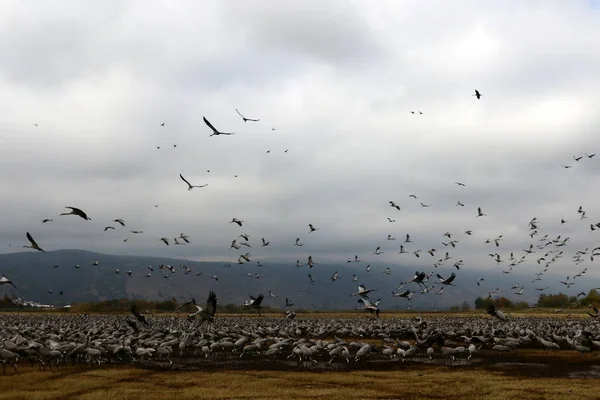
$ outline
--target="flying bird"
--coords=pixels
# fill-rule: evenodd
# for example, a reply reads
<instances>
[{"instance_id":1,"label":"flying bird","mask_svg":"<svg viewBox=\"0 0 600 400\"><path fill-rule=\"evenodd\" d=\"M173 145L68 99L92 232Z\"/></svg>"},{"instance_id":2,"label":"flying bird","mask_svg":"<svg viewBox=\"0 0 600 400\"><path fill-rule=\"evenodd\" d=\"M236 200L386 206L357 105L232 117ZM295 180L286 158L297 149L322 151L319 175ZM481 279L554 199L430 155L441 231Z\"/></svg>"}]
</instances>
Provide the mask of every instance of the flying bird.
<instances>
[{"instance_id":1,"label":"flying bird","mask_svg":"<svg viewBox=\"0 0 600 400\"><path fill-rule=\"evenodd\" d=\"M218 131L204 116L203 119L205 123L213 132L209 137L217 135L233 135L236 133L222 132Z\"/></svg>"},{"instance_id":2,"label":"flying bird","mask_svg":"<svg viewBox=\"0 0 600 400\"><path fill-rule=\"evenodd\" d=\"M71 211L67 213L62 213L59 215L76 215L86 220L91 220L87 215L85 212L78 208L74 207L67 206L64 208L68 208L72 210Z\"/></svg>"},{"instance_id":3,"label":"flying bird","mask_svg":"<svg viewBox=\"0 0 600 400\"><path fill-rule=\"evenodd\" d=\"M30 244L29 246L25 245L22 247L26 248L29 248L37 250L45 253L45 251L38 245L28 231L26 234L27 239L29 240Z\"/></svg>"},{"instance_id":4,"label":"flying bird","mask_svg":"<svg viewBox=\"0 0 600 400\"><path fill-rule=\"evenodd\" d=\"M15 288L16 289L17 289L13 282L9 279L2 275L0 278L0 286L4 285L5 284L9 284Z\"/></svg>"},{"instance_id":5,"label":"flying bird","mask_svg":"<svg viewBox=\"0 0 600 400\"><path fill-rule=\"evenodd\" d=\"M51 219L44 219L43 218L42 223L53 222L53 220Z\"/></svg>"},{"instance_id":6,"label":"flying bird","mask_svg":"<svg viewBox=\"0 0 600 400\"><path fill-rule=\"evenodd\" d=\"M239 220L238 219L234 217L230 223L235 223L239 225L241 227L243 223L243 221Z\"/></svg>"},{"instance_id":7,"label":"flying bird","mask_svg":"<svg viewBox=\"0 0 600 400\"><path fill-rule=\"evenodd\" d=\"M133 315L134 315L136 319L146 325L148 325L148 322L145 316L137 310L137 307L134 303L131 308L131 311Z\"/></svg>"},{"instance_id":8,"label":"flying bird","mask_svg":"<svg viewBox=\"0 0 600 400\"><path fill-rule=\"evenodd\" d=\"M236 111L236 112L240 115L246 124L247 121L251 121L256 122L260 121L260 119L253 119L244 117L238 110L237 108Z\"/></svg>"},{"instance_id":9,"label":"flying bird","mask_svg":"<svg viewBox=\"0 0 600 400\"><path fill-rule=\"evenodd\" d=\"M113 222L116 222L120 224L120 225L124 227L125 225L125 223L123 219L114 219Z\"/></svg>"},{"instance_id":10,"label":"flying bird","mask_svg":"<svg viewBox=\"0 0 600 400\"><path fill-rule=\"evenodd\" d=\"M479 91L475 89L475 94L471 95L474 96L479 100L481 97L482 96Z\"/></svg>"},{"instance_id":11,"label":"flying bird","mask_svg":"<svg viewBox=\"0 0 600 400\"><path fill-rule=\"evenodd\" d=\"M262 309L261 304L264 298L264 294L259 294L256 298L250 295L250 299L245 301L242 305L244 307L254 308L258 311L258 315L261 316L260 310Z\"/></svg>"},{"instance_id":12,"label":"flying bird","mask_svg":"<svg viewBox=\"0 0 600 400\"><path fill-rule=\"evenodd\" d=\"M308 233L311 233L317 230L319 230L319 228L315 228L312 224L309 223L310 232Z\"/></svg>"},{"instance_id":13,"label":"flying bird","mask_svg":"<svg viewBox=\"0 0 600 400\"><path fill-rule=\"evenodd\" d=\"M208 186L206 185L208 184L200 185L193 185L188 182L182 175L183 174L179 174L180 178L188 185L188 191L193 189L194 188L200 188Z\"/></svg>"},{"instance_id":14,"label":"flying bird","mask_svg":"<svg viewBox=\"0 0 600 400\"><path fill-rule=\"evenodd\" d=\"M217 306L217 297L215 292L211 291L210 290L205 309L197 305L194 298L191 302L182 304L179 308L191 303L197 308L197 312L188 315L188 320L199 314L201 321L201 327L206 321L210 324L214 322L214 316L216 312Z\"/></svg>"}]
</instances>

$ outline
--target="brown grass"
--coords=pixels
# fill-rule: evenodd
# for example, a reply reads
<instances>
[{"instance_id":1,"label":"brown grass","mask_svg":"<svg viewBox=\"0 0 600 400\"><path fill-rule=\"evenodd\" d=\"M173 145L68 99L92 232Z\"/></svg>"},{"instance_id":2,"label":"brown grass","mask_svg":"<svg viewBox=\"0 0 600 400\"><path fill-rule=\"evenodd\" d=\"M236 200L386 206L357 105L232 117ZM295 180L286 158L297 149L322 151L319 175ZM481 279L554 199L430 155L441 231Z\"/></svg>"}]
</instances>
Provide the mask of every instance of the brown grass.
<instances>
[{"instance_id":1,"label":"brown grass","mask_svg":"<svg viewBox=\"0 0 600 400\"><path fill-rule=\"evenodd\" d=\"M69 367L56 371L39 371L35 368L22 366L17 374L8 373L0 378L0 399L45 400L55 399L118 400L134 399L155 400L172 398L183 399L332 399L457 399L482 399L497 400L520 399L598 399L598 384L595 379L539 378L517 377L502 372L473 367L463 368L448 368L440 366L413 365L398 371L311 372L249 371L196 371L192 372L147 370L128 367L104 367L93 369L78 367Z\"/></svg>"}]
</instances>

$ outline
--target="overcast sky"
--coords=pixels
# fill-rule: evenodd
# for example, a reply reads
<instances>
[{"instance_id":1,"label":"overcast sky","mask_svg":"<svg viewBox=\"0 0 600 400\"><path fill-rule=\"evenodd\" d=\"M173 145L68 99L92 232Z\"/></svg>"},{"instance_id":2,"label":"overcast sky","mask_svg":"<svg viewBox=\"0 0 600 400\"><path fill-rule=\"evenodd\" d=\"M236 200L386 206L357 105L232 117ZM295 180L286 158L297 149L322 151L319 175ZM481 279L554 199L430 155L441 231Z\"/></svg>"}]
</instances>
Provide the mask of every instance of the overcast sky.
<instances>
[{"instance_id":1,"label":"overcast sky","mask_svg":"<svg viewBox=\"0 0 600 400\"><path fill-rule=\"evenodd\" d=\"M600 11L597 1L347 1L343 0L263 1L16 1L0 1L0 177L3 217L0 226L1 252L23 251L28 230L46 251L73 248L116 254L150 255L235 262L242 251L228 250L232 240L244 232L251 235L253 261L303 260L311 253L317 262L345 260L356 255L375 266L382 262L421 266L427 269L449 249L453 258L438 270L449 275L452 263L462 258L465 268L507 268L507 261L497 266L488 254L498 251L505 260L515 251L515 258L544 235L571 237L563 257L550 267L569 276L591 264L572 265L574 252L600 245L600 230L591 232L589 224L600 222ZM436 248L439 256L396 254L407 232L413 239L407 250ZM66 205L87 211L91 221L60 215ZM166 247L159 239L189 234L191 244ZM540 250L517 268L535 272L544 267L535 260L545 252ZM203 115L219 129L236 135L210 137ZM446 231L456 234L456 250L441 244ZM537 216L540 235L530 239L528 221ZM189 192L179 173L195 185L209 184ZM501 235L505 238L498 248L484 241ZM243 122L236 109L259 122ZM244 221L243 228L229 222L234 216ZM587 219L581 221L578 206L585 208ZM598 157L573 160L587 152ZM126 228L110 221L123 217ZM129 235L128 230L144 230L142 235ZM477 219L477 206L488 215ZM272 244L261 249L261 236ZM473 96L475 88L483 94L479 101ZM298 236L305 247L292 246ZM320 230L309 234L309 222ZM378 245L385 254L372 255ZM402 211L389 207L392 199Z\"/></svg>"}]
</instances>

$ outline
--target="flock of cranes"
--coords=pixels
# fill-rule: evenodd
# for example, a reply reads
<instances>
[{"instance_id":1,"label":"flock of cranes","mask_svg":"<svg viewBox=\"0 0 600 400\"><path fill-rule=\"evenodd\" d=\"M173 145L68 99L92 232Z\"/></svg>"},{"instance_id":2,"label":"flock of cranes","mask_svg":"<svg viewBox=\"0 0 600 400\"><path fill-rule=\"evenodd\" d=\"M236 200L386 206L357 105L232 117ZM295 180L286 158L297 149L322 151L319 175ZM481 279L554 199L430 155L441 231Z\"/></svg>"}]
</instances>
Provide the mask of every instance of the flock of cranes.
<instances>
[{"instance_id":1,"label":"flock of cranes","mask_svg":"<svg viewBox=\"0 0 600 400\"><path fill-rule=\"evenodd\" d=\"M76 364L94 365L123 363L150 364L167 367L197 365L217 365L225 362L266 363L282 363L314 368L327 368L335 363L335 369L367 366L369 362L386 363L436 363L449 365L484 364L493 363L527 349L539 349L554 357L586 356L600 349L599 319L533 316L509 318L492 306L489 312L494 319L480 315L451 317L445 316L380 319L376 321L360 318L278 318L262 316L214 318L217 294L210 292L205 309L193 300L179 307L193 305L197 310L186 319L163 316L147 317L132 307L133 318L111 315L5 315L0 321L0 359L4 371L11 365L16 373L18 364L36 365L40 368L55 368ZM259 298L247 301L249 306L259 304ZM210 328L201 329L205 322L209 322ZM363 288L356 295L369 291Z\"/></svg>"},{"instance_id":2,"label":"flock of cranes","mask_svg":"<svg viewBox=\"0 0 600 400\"><path fill-rule=\"evenodd\" d=\"M179 311L192 309L185 318L149 317L132 305L131 314L134 318L89 316L7 316L0 320L0 362L15 367L19 358L45 366L59 365L68 361L93 363L155 360L172 364L172 357L201 354L205 359L256 357L263 359L294 359L299 363L317 364L320 358L330 364L337 360L347 364L373 358L395 360L444 358L448 365L462 358L468 363L476 352L514 352L517 348L540 347L553 352L567 348L583 354L600 349L598 330L600 311L593 305L588 319L558 319L555 326L540 318L512 319L490 302L486 312L493 318L482 316L432 319L429 323L421 319L380 319L380 307L383 297L373 300L369 296L381 291L358 281L366 281L373 268L357 254L348 258L347 263L366 263L361 280L355 273L352 279L357 285L357 292L347 294L361 305L355 309L367 312L373 320L353 318L328 321L316 318L298 318L292 307L296 304L285 296L285 318L264 317L261 313L265 297L262 293L250 296L241 306L256 310L257 316L217 318L218 301L216 291L210 289L205 304L199 305L194 298L181 304L173 297ZM421 260L426 256L432 259L430 271L418 269L412 277L400 277L400 285L391 292L391 297L404 299L409 305L415 294L443 296L445 288L471 284L461 280L460 271L465 265L464 259L454 259L463 241L475 234L476 229L468 229L461 233L447 232L440 234L440 243L445 249L417 246L410 233L405 233L397 254ZM570 238L543 232L541 221L536 216L527 223L531 243L519 254L501 254L504 234L487 238L482 245L491 246L490 259L497 265L506 264L501 273L510 274L515 267L532 258L541 269L534 277L532 284L541 281L551 265L563 257ZM318 264L310 254L306 262L296 261L296 268L308 268L308 283L315 286ZM577 250L571 261L577 265L600 255L600 247ZM242 233L232 240L229 250L251 249L250 234ZM189 235L181 233L179 237L157 239L165 245L184 245L191 242ZM76 216L85 221L92 221L87 213L78 207L69 206L60 216ZM559 282L568 290L589 270L583 267L579 272ZM254 260L248 250L237 256L237 264L255 263L259 268L265 265L259 260ZM22 247L46 253L43 244L38 243L30 232L25 233L29 244ZM236 133L220 131L203 116L204 122L211 132L210 136L230 136ZM312 222L307 224L306 236L317 237L324 232ZM423 209L435 208L436 204L421 201L416 193L407 195ZM396 213L407 212L401 201L389 200L389 206ZM476 220L488 216L481 206L473 206L472 218ZM194 185L180 173L179 177L189 190L208 187L208 184ZM512 295L522 296L527 289L518 283L509 288ZM5 298L16 306L23 306L23 300L15 294ZM375 258L391 250L378 245L370 256ZM0 286L9 285L18 290L13 281L2 274ZM247 228L244 220L236 216L228 223ZM259 246L264 248L273 246L270 239L261 236ZM589 217L580 205L576 212L580 221ZM340 271L335 271L329 279L331 285L341 278ZM245 123L261 121L256 118L248 118L235 109ZM304 248L305 244L298 236L292 246ZM125 219L117 218L110 222L126 227ZM175 273L174 266L161 264L160 268ZM590 231L600 230L600 223L590 223ZM467 187L467 183L455 181L457 190ZM365 339L381 339L381 344L365 343ZM398 239L387 233L386 242L393 243ZM559 216L561 226L569 222L565 216ZM389 276L394 270L388 266L382 272ZM455 204L462 209L467 202L462 199ZM41 224L54 223L53 218L44 218ZM485 278L478 278L473 284L479 287ZM116 226L106 225L104 231L114 231ZM474 95L479 101L483 95L476 89ZM133 234L144 234L144 230L129 230ZM387 216L388 223L395 223L397 218ZM499 288L488 293L489 298L499 292ZM575 156L574 161L580 163L584 156ZM450 273L441 271L444 266L452 268ZM254 278L261 278L258 273L247 273ZM185 274L194 272L185 265ZM539 293L547 288L534 287ZM150 266L147 278L155 270ZM269 298L278 297L269 290ZM591 161L596 154L586 154ZM585 296L585 292L579 292L578 298Z\"/></svg>"},{"instance_id":3,"label":"flock of cranes","mask_svg":"<svg viewBox=\"0 0 600 400\"><path fill-rule=\"evenodd\" d=\"M440 244L446 248L443 252L438 248L413 248L414 242L409 232L405 234L405 240L400 244L398 254L403 255L413 255L417 260L428 256L434 259L432 272L417 270L413 277L399 277L400 286L390 292L394 298L403 298L410 301L415 293L426 294L433 292L437 295L443 295L445 287L470 283L461 282L459 272L466 263L461 259L455 259L455 251L461 247L461 240L456 233L444 232ZM549 267L563 256L563 247L567 245L570 238L557 235L554 239L547 232L542 238L529 245L520 257L511 251L510 256L501 254L497 251L488 253L497 266L505 263L507 267L502 270L502 274L510 274L513 268L526 261L528 256L535 257L535 262L541 266L542 270L535 274L532 284L542 280ZM381 299L372 303L367 294L373 289L366 289L365 283L359 282L360 301L363 309L375 316L379 316ZM600 254L600 246L590 251L586 249L578 250L572 260L577 266L585 261L584 256L590 254L590 261ZM242 233L232 241L229 250L239 250L243 247L251 248L250 235ZM309 254L306 264L297 259L296 268L308 266L308 283L315 285L317 281L312 270L317 264ZM190 244L190 237L182 232L178 238L159 237L164 246ZM76 216L86 221L92 221L87 213L78 207L67 206L68 212L62 212L61 216ZM237 264L244 264L254 262L260 267L265 266L261 260L255 260L247 250L237 257ZM576 284L576 278L583 276L587 272L587 268L583 268L571 279L570 275L560 282L567 290ZM203 121L212 133L208 136L230 136L236 133L218 130L207 118L203 117ZM542 234L536 217L529 222L529 235L532 240ZM43 252L47 252L34 238L29 232L25 232L29 244L23 247ZM487 238L484 244L491 244L499 251L505 236L501 234L494 238ZM243 304L256 309L260 313L260 305L264 298L262 294ZM188 191L197 188L206 188L208 184L194 185L180 173L179 177L187 186ZM417 194L412 193L407 196L419 203L421 207L426 209L437 206L420 200ZM516 285L511 288L510 295L521 296L527 291L523 285ZM389 200L389 207L398 212L406 212L398 200ZM241 227L246 227L243 219L234 216L229 223ZM308 223L307 235L318 234L319 228L312 223ZM584 157L591 161L596 154L585 153L585 156L573 156L575 162L580 163ZM260 122L259 118L247 118L236 108L236 112L244 122ZM476 219L488 216L480 205L473 214ZM448 263L456 270L448 274L437 269ZM389 251L378 245L372 255L376 257ZM364 270L368 273L359 280L367 281L369 272L374 270L367 261ZM335 271L329 279L332 284L341 278L340 271ZM581 221L587 218L585 210L580 205L577 211ZM0 285L16 285L7 277L2 275ZM272 247L271 241L261 236L261 247ZM590 223L590 232L600 229L600 223ZM294 246L303 248L304 244L299 236L295 241ZM348 257L348 262L362 263L358 254L353 259ZM125 220L117 217L113 222L125 227ZM467 183L455 181L456 188L466 188ZM175 268L169 265L161 265L160 269L166 268L174 274ZM483 95L476 89L473 95L479 101ZM464 208L466 201L460 200L456 202L457 207ZM131 234L142 235L144 230L129 230ZM53 218L44 218L42 224L54 223ZM386 241L392 242L397 239L388 233ZM387 267L383 272L388 275L392 275L393 269ZM475 230L469 229L462 234L472 236ZM115 230L113 225L104 226L104 231ZM248 276L259 279L259 273L248 273ZM387 216L388 222L395 223L397 218ZM488 293L489 297L499 292L499 288ZM484 279L480 278L473 284L480 286ZM359 279L355 273L351 281L358 283ZM150 277L154 269L150 267L146 277ZM191 269L185 266L185 274L192 273ZM540 293L546 288L531 288ZM569 221L561 217L561 226ZM212 280L219 282L218 276L212 275ZM541 256L534 256L539 252L543 252ZM132 276L131 269L126 275ZM118 274L121 270L117 269L114 273Z\"/></svg>"}]
</instances>

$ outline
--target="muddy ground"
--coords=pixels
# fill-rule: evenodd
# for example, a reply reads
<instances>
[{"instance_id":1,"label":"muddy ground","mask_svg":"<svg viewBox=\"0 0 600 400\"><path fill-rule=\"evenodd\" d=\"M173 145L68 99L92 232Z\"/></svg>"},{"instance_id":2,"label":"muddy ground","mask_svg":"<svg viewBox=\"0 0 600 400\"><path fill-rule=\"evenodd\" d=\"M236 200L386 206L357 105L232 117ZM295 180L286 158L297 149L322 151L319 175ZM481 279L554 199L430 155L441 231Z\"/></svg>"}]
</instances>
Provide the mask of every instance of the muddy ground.
<instances>
[{"instance_id":1,"label":"muddy ground","mask_svg":"<svg viewBox=\"0 0 600 400\"><path fill-rule=\"evenodd\" d=\"M300 363L286 359L264 359L260 356L251 356L241 359L237 355L229 356L222 358L207 359L195 357L180 357L174 358L172 367L167 363L153 361L143 364L142 368L187 371L247 370L252 371L260 370L281 371L317 371L332 372L355 371L389 371L411 369L422 369L425 373L428 368L447 365L444 358L404 360L394 359L372 359L362 362L355 362L352 358L348 364L345 360L336 360L330 364L326 361L320 360L315 363L308 361ZM597 359L555 356L539 357L521 356L517 354L496 354L483 357L475 357L469 362L463 359L455 361L448 368L466 370L476 368L511 375L516 377L545 378L582 378L595 379L600 378L600 364Z\"/></svg>"}]
</instances>

